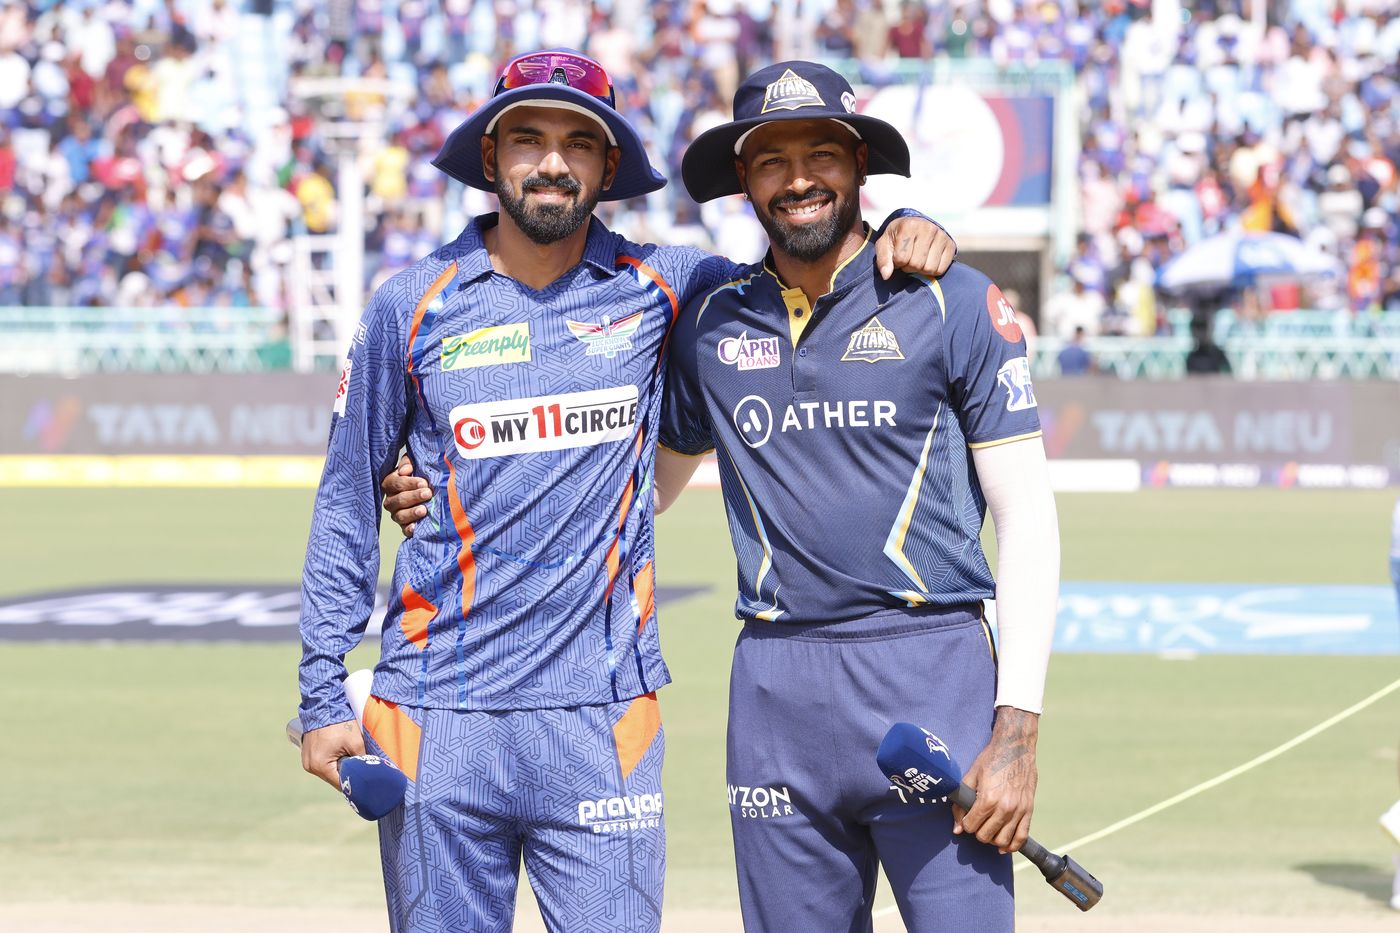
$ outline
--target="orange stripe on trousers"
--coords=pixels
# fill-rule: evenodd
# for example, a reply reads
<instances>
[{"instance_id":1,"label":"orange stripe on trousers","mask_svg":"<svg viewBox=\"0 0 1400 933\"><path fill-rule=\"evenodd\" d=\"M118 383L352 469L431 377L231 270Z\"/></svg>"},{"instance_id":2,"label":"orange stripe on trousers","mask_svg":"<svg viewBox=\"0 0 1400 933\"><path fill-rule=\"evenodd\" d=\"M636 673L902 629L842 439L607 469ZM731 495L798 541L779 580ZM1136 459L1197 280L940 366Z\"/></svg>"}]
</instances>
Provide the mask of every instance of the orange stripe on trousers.
<instances>
[{"instance_id":1,"label":"orange stripe on trousers","mask_svg":"<svg viewBox=\"0 0 1400 933\"><path fill-rule=\"evenodd\" d=\"M656 694L653 692L633 699L613 729L614 737L623 778L628 778L640 762L660 731L661 722Z\"/></svg>"},{"instance_id":2,"label":"orange stripe on trousers","mask_svg":"<svg viewBox=\"0 0 1400 933\"><path fill-rule=\"evenodd\" d=\"M365 706L363 716L364 728L394 764L398 766L410 779L416 781L422 728L395 704L371 695Z\"/></svg>"}]
</instances>

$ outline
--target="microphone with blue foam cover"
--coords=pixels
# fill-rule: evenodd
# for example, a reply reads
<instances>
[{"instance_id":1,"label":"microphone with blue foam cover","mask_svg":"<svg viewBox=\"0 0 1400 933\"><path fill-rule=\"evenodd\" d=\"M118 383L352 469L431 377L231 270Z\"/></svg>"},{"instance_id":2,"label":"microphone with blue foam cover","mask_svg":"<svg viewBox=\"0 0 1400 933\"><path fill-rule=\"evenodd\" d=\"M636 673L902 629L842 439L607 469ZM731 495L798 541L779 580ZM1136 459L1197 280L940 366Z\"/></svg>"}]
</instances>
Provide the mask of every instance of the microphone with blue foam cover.
<instances>
[{"instance_id":1,"label":"microphone with blue foam cover","mask_svg":"<svg viewBox=\"0 0 1400 933\"><path fill-rule=\"evenodd\" d=\"M373 755L342 757L337 765L342 794L354 812L367 820L374 821L386 815L402 803L406 793L407 776L387 759ZM362 725L363 711L372 687L373 672L367 668L351 673L344 682L344 688L357 723ZM289 739L295 746L300 747L304 730L299 716L295 716L287 723L286 730Z\"/></svg>"},{"instance_id":2,"label":"microphone with blue foam cover","mask_svg":"<svg viewBox=\"0 0 1400 933\"><path fill-rule=\"evenodd\" d=\"M338 763L341 792L350 806L361 818L376 822L402 804L406 793L407 776L387 759L373 755L345 756Z\"/></svg>"},{"instance_id":3,"label":"microphone with blue foam cover","mask_svg":"<svg viewBox=\"0 0 1400 933\"><path fill-rule=\"evenodd\" d=\"M976 801L976 790L961 783L962 773L945 744L935 734L910 723L897 723L888 730L877 751L877 761L882 771L893 784L912 794L928 797L944 797L965 810L970 810ZM1041 871L1047 882L1083 911L1091 909L1102 897L1103 885L1068 855L1056 855L1028 837L1019 851Z\"/></svg>"}]
</instances>

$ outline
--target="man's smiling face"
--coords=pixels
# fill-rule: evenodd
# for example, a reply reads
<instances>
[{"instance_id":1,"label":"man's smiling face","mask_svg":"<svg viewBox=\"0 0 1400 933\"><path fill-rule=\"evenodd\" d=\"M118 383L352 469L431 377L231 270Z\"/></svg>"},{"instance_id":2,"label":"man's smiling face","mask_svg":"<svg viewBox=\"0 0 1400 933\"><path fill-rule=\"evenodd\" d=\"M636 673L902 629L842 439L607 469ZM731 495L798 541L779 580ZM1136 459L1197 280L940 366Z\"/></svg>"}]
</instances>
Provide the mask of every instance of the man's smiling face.
<instances>
[{"instance_id":1,"label":"man's smiling face","mask_svg":"<svg viewBox=\"0 0 1400 933\"><path fill-rule=\"evenodd\" d=\"M849 130L832 120L777 121L757 127L744 141L736 163L741 185L751 199L757 217L767 232L775 248L803 262L814 262L840 246L843 237L859 223L859 183L865 174L867 148Z\"/></svg>"},{"instance_id":2,"label":"man's smiling face","mask_svg":"<svg viewBox=\"0 0 1400 933\"><path fill-rule=\"evenodd\" d=\"M543 246L569 237L587 222L602 193L614 178L620 152L609 146L604 129L597 120L579 113L551 107L514 106L502 115L493 134L482 138L483 165L487 167L503 210L531 240Z\"/></svg>"}]
</instances>

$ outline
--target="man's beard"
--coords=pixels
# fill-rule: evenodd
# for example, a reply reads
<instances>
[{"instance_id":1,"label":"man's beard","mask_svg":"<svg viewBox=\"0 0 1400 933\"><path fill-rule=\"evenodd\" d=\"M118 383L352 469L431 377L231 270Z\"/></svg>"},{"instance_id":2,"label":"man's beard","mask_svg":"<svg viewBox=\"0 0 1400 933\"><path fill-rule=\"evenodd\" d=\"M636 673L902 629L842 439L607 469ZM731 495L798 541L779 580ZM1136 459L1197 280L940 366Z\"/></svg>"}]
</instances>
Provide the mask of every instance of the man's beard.
<instances>
[{"instance_id":1,"label":"man's beard","mask_svg":"<svg viewBox=\"0 0 1400 933\"><path fill-rule=\"evenodd\" d=\"M524 180L520 197L515 196L507 180L496 171L495 192L504 211L530 240L540 245L548 245L571 236L586 223L598 202L598 193L586 198L579 199L583 187L576 179L566 176L551 179L533 174ZM553 188L565 191L575 198L575 203L527 204L528 192L541 188Z\"/></svg>"},{"instance_id":2,"label":"man's beard","mask_svg":"<svg viewBox=\"0 0 1400 933\"><path fill-rule=\"evenodd\" d=\"M775 247L797 260L810 263L820 259L838 246L843 238L858 223L859 207L855 198L840 197L828 189L814 189L801 196L791 193L778 196L769 202L766 210L755 210L755 214ZM825 218L813 223L797 225L784 220L778 210L784 205L806 201L815 195L831 200L832 208Z\"/></svg>"}]
</instances>

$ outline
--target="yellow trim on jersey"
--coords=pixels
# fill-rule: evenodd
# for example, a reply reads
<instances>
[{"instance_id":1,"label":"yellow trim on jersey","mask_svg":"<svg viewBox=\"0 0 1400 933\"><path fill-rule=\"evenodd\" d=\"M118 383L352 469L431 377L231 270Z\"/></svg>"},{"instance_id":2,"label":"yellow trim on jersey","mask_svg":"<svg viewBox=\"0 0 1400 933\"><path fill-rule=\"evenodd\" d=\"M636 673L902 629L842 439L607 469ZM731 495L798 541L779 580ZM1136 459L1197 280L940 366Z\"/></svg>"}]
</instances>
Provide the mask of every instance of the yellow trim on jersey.
<instances>
[{"instance_id":1,"label":"yellow trim on jersey","mask_svg":"<svg viewBox=\"0 0 1400 933\"><path fill-rule=\"evenodd\" d=\"M1014 442L1038 437L1042 435L1042 431L1038 430L1037 431L1000 439L990 441L975 443L969 443L968 447L974 449L979 449L1003 445Z\"/></svg>"},{"instance_id":2,"label":"yellow trim on jersey","mask_svg":"<svg viewBox=\"0 0 1400 933\"><path fill-rule=\"evenodd\" d=\"M787 310L791 343L795 348L812 318L812 308L808 296L800 287L790 287L786 285L776 271L765 264L763 269L773 276L780 288ZM873 231L865 224L865 238L859 248L848 257L837 265L830 278L828 291L835 291L837 275L869 246Z\"/></svg>"},{"instance_id":3,"label":"yellow trim on jersey","mask_svg":"<svg viewBox=\"0 0 1400 933\"><path fill-rule=\"evenodd\" d=\"M731 456L731 467L749 506L755 529L760 541L764 555L755 582L755 596L761 597L762 582L772 567L772 550L755 503ZM773 606L755 614L757 619L765 621L774 621L785 613L778 606L776 597L781 585L773 593Z\"/></svg>"},{"instance_id":4,"label":"yellow trim on jersey","mask_svg":"<svg viewBox=\"0 0 1400 933\"><path fill-rule=\"evenodd\" d=\"M933 293L940 309L942 320L946 322L947 316L947 305L945 297L939 281L917 273L911 273L911 276L926 285Z\"/></svg>"},{"instance_id":5,"label":"yellow trim on jersey","mask_svg":"<svg viewBox=\"0 0 1400 933\"><path fill-rule=\"evenodd\" d=\"M834 291L837 277L842 270L861 253L870 242L873 232L869 225L865 225L865 238L859 248L837 266L831 277L828 289L830 291Z\"/></svg>"},{"instance_id":6,"label":"yellow trim on jersey","mask_svg":"<svg viewBox=\"0 0 1400 933\"><path fill-rule=\"evenodd\" d=\"M812 311L805 292L800 288L783 289L782 294L788 314L788 319L791 341L795 348L812 316Z\"/></svg>"},{"instance_id":7,"label":"yellow trim on jersey","mask_svg":"<svg viewBox=\"0 0 1400 933\"><path fill-rule=\"evenodd\" d=\"M711 300L718 294L723 291L733 289L741 292L751 281L753 277L749 276L741 279L734 280L714 288L706 295L705 299L697 313L696 322L698 324L705 311L709 306Z\"/></svg>"},{"instance_id":8,"label":"yellow trim on jersey","mask_svg":"<svg viewBox=\"0 0 1400 933\"><path fill-rule=\"evenodd\" d=\"M715 448L711 447L697 454L691 454L676 450L658 441L657 447L678 456L693 458L702 458L714 452Z\"/></svg>"},{"instance_id":9,"label":"yellow trim on jersey","mask_svg":"<svg viewBox=\"0 0 1400 933\"><path fill-rule=\"evenodd\" d=\"M886 542L884 553L916 586L919 591L927 594L928 588L904 552L905 541L917 506L933 440L941 415L943 405L940 401L933 423L925 441L916 470L906 492L904 500ZM894 594L909 600L908 595Z\"/></svg>"}]
</instances>

